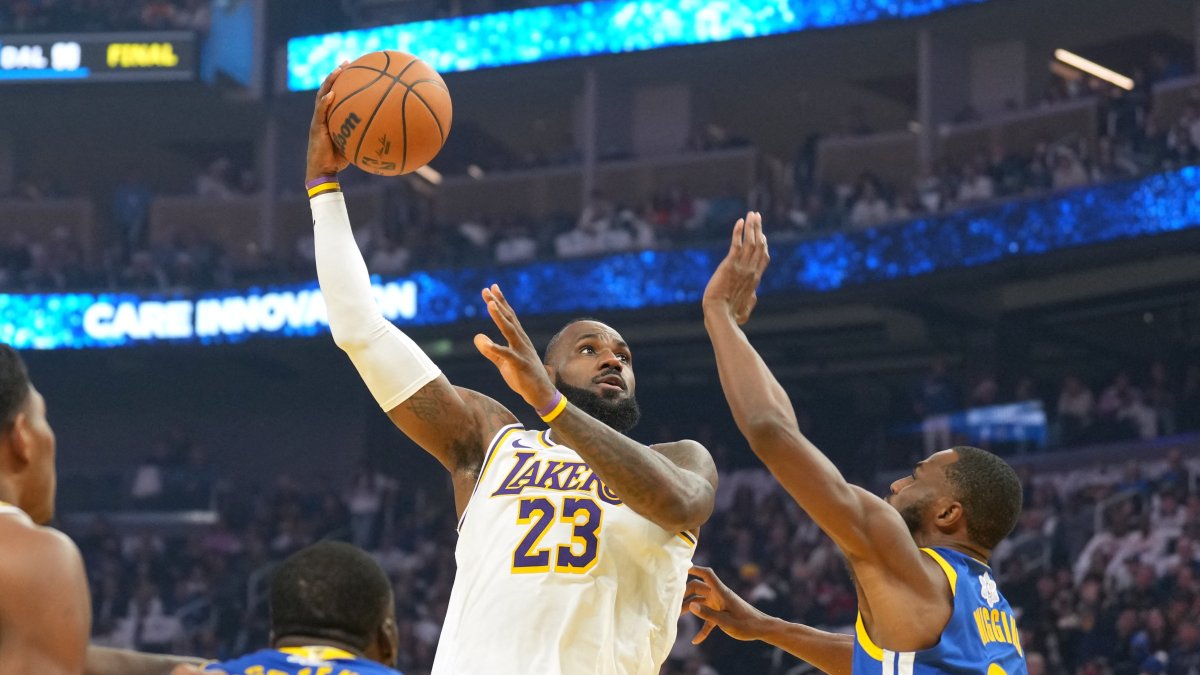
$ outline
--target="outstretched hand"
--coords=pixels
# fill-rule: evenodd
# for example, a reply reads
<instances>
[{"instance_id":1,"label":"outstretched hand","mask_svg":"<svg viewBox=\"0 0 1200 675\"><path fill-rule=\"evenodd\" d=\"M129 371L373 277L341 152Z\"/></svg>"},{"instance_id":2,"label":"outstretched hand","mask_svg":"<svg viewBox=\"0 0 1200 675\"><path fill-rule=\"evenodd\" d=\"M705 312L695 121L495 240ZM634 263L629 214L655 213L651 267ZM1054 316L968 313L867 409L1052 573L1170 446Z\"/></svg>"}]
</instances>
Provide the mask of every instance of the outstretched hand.
<instances>
[{"instance_id":1,"label":"outstretched hand","mask_svg":"<svg viewBox=\"0 0 1200 675\"><path fill-rule=\"evenodd\" d=\"M738 220L734 227L730 250L717 268L706 287L703 297L703 305L706 312L721 312L730 314L740 326L748 320L757 302L756 290L769 260L767 240L763 233L761 215L756 212L749 212L745 218Z\"/></svg>"},{"instance_id":2,"label":"outstretched hand","mask_svg":"<svg viewBox=\"0 0 1200 675\"><path fill-rule=\"evenodd\" d=\"M704 641L715 627L719 627L732 638L742 641L760 639L769 617L755 608L727 587L709 567L693 566L688 573L699 578L689 580L685 589L684 611L688 611L704 621L704 625L692 640L692 644L699 644Z\"/></svg>"},{"instance_id":3,"label":"outstretched hand","mask_svg":"<svg viewBox=\"0 0 1200 675\"><path fill-rule=\"evenodd\" d=\"M328 127L328 113L334 102L333 83L349 63L344 61L328 75L318 90L314 112L310 127L307 156L306 182L318 177L335 175L349 165L349 161L335 148Z\"/></svg>"},{"instance_id":4,"label":"outstretched hand","mask_svg":"<svg viewBox=\"0 0 1200 675\"><path fill-rule=\"evenodd\" d=\"M482 333L474 336L474 344L480 352L497 366L506 383L530 405L536 409L542 409L550 403L554 396L555 388L535 348L498 285L494 284L481 292L489 313L508 345L498 344Z\"/></svg>"}]
</instances>

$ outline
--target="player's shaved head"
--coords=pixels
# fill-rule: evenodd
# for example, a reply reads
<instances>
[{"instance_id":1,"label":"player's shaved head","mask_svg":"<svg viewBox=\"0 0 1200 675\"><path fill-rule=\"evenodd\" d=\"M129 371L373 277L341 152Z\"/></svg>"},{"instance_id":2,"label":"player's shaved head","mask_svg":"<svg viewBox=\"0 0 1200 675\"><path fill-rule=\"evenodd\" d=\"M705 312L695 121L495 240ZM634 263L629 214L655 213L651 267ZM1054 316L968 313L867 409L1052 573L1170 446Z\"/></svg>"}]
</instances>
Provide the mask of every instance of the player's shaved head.
<instances>
[{"instance_id":1,"label":"player's shaved head","mask_svg":"<svg viewBox=\"0 0 1200 675\"><path fill-rule=\"evenodd\" d=\"M270 588L270 602L272 633L275 642L288 637L318 638L342 643L365 653L391 614L393 595L388 577L373 558L363 550L345 543L324 541L303 549L286 559L275 572Z\"/></svg>"},{"instance_id":2,"label":"player's shaved head","mask_svg":"<svg viewBox=\"0 0 1200 675\"><path fill-rule=\"evenodd\" d=\"M947 465L945 471L947 482L955 493L954 497L962 504L966 517L968 537L977 544L991 551L1014 529L1021 512L1023 501L1023 490L1017 474L1008 463L993 453L972 446L958 446L953 448L958 460Z\"/></svg>"}]
</instances>

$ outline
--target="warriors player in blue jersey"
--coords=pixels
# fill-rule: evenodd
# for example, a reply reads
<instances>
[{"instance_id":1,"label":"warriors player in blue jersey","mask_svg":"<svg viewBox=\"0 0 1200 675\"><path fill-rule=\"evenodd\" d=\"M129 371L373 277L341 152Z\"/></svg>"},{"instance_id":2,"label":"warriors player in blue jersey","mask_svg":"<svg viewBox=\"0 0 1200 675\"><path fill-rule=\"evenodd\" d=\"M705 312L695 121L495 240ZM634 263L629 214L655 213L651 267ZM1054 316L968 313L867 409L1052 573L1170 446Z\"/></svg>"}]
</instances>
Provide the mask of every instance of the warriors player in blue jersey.
<instances>
[{"instance_id":1,"label":"warriors player in blue jersey","mask_svg":"<svg viewBox=\"0 0 1200 675\"><path fill-rule=\"evenodd\" d=\"M986 675L1026 673L1025 660L1012 609L999 590L987 562L995 546L1013 529L1021 510L1022 490L1015 472L1000 457L973 447L957 447L939 452L917 464L911 475L894 482L886 500L847 483L835 466L801 434L788 397L739 327L747 321L756 302L756 290L769 258L760 216L753 212L735 226L730 251L709 282L703 302L706 327L713 344L722 385L737 424L755 452L794 499L835 542L848 560L858 595L859 613L855 636L832 634L768 617L735 595L707 568L693 568L700 580L689 582L689 609L706 622L694 641L701 642L716 625L737 640L764 640L830 673L905 675L928 673L975 673Z\"/></svg>"},{"instance_id":2,"label":"warriors player in blue jersey","mask_svg":"<svg viewBox=\"0 0 1200 675\"><path fill-rule=\"evenodd\" d=\"M649 446L626 436L638 421L633 354L619 332L592 319L569 322L540 357L498 285L482 290L482 299L503 340L477 335L474 344L547 426L526 429L512 412L485 394L454 386L413 340L384 318L375 303L367 269L353 236L346 204L335 175L348 164L330 140L326 116L333 103L332 83L340 68L319 89L309 138L307 180L313 217L317 273L334 342L346 353L381 408L409 438L441 462L450 475L459 514L456 574L432 671L438 675L657 675L672 646L697 531L713 509L717 471L705 447L688 440Z\"/></svg>"},{"instance_id":3,"label":"warriors player in blue jersey","mask_svg":"<svg viewBox=\"0 0 1200 675\"><path fill-rule=\"evenodd\" d=\"M321 542L297 552L284 561L273 574L270 593L272 647L207 668L209 672L251 675L400 675L389 666L396 661L398 641L392 588L386 574L366 552L348 544L337 542ZM179 668L178 673L195 671Z\"/></svg>"}]
</instances>

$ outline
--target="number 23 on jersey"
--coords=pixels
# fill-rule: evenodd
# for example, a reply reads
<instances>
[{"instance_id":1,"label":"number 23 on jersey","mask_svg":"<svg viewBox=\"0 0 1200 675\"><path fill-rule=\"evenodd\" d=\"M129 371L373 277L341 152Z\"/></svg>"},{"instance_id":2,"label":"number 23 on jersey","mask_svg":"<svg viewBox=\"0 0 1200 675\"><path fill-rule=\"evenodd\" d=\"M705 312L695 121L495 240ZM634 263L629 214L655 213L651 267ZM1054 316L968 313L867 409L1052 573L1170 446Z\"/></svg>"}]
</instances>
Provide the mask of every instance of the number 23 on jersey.
<instances>
[{"instance_id":1,"label":"number 23 on jersey","mask_svg":"<svg viewBox=\"0 0 1200 675\"><path fill-rule=\"evenodd\" d=\"M553 572L579 574L586 573L596 564L603 511L593 498L564 496L560 502L543 496L520 498L516 524L530 527L512 554L512 572L516 574L549 573L553 564ZM542 540L555 522L569 523L572 527L570 543L543 547Z\"/></svg>"}]
</instances>

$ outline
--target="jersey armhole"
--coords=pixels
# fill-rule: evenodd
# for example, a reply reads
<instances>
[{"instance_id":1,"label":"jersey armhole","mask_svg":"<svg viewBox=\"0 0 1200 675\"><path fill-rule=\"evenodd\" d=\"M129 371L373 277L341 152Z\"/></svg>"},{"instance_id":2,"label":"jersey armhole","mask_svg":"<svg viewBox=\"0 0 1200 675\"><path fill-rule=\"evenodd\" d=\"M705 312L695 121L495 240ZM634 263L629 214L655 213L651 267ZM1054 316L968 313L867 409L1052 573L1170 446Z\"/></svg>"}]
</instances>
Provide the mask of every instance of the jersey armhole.
<instances>
[{"instance_id":1,"label":"jersey armhole","mask_svg":"<svg viewBox=\"0 0 1200 675\"><path fill-rule=\"evenodd\" d=\"M947 577L950 587L952 593L952 597L956 595L957 585L957 570L940 554L932 548L921 548L920 550L927 555L937 563Z\"/></svg>"},{"instance_id":2,"label":"jersey armhole","mask_svg":"<svg viewBox=\"0 0 1200 675\"><path fill-rule=\"evenodd\" d=\"M524 426L518 422L505 426L498 430L489 445L471 494L456 526L456 531L460 533L475 495L483 481L485 475L500 447L513 432L524 430Z\"/></svg>"}]
</instances>

